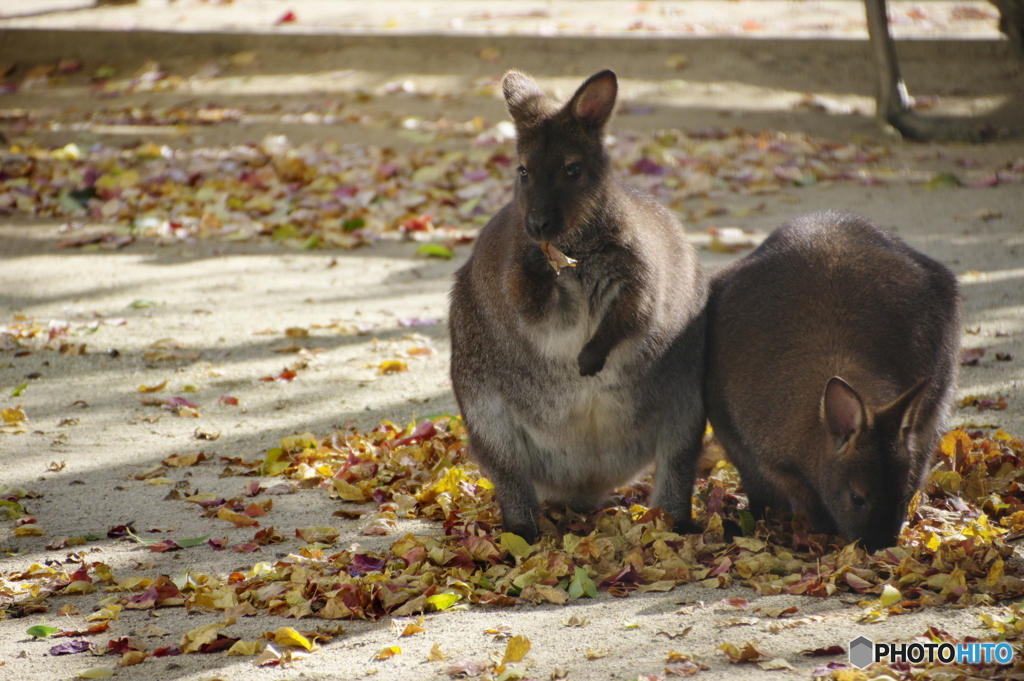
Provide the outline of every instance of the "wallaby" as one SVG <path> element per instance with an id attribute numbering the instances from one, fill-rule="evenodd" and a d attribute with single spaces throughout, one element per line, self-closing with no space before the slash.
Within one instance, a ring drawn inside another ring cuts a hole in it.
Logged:
<path id="1" fill-rule="evenodd" d="M 829 211 L 804 215 L 778 227 L 753 253 L 712 276 L 707 325 L 706 409 L 714 433 L 739 472 L 754 515 L 762 515 L 766 508 L 804 511 L 816 530 L 862 542 L 870 550 L 895 545 L 911 499 L 924 482 L 954 386 L 958 366 L 961 315 L 957 281 L 950 271 L 861 216 Z"/>
<path id="2" fill-rule="evenodd" d="M 532 542 L 538 534 L 539 499 L 548 499 L 583 511 L 597 506 L 612 489 L 631 480 L 654 459 L 657 469 L 653 501 L 669 513 L 679 529 L 689 529 L 693 473 L 706 425 L 701 394 L 706 280 L 679 221 L 651 196 L 616 180 L 602 139 L 618 93 L 615 73 L 605 70 L 587 79 L 564 107 L 554 104 L 527 75 L 511 70 L 503 79 L 504 94 L 517 131 L 518 169 L 513 199 L 482 228 L 470 258 L 456 273 L 449 318 L 452 384 L 468 430 L 470 451 L 494 483 L 505 529 Z"/>

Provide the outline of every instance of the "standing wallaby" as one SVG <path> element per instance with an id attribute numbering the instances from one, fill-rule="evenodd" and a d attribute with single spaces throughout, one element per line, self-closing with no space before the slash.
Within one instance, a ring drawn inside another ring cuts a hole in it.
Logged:
<path id="1" fill-rule="evenodd" d="M 886 233 L 864 217 L 838 212 L 819 212 L 797 218 L 779 227 L 752 254 L 713 276 L 708 311 L 706 407 L 715 434 L 739 472 L 755 516 L 769 508 L 804 511 L 817 530 L 861 541 L 870 551 L 895 544 L 911 498 L 924 482 L 954 386 L 958 363 L 961 319 L 957 281 L 947 268 Z"/>
<path id="2" fill-rule="evenodd" d="M 593 509 L 617 486 L 628 482 L 654 459 L 657 465 L 654 501 L 672 515 L 679 529 L 689 529 L 693 474 L 706 425 L 701 396 L 706 282 L 694 251 L 677 219 L 651 196 L 616 181 L 602 140 L 615 103 L 618 83 L 613 72 L 605 70 L 587 79 L 564 107 L 556 106 L 527 75 L 513 71 L 504 75 L 503 91 L 517 131 L 518 167 L 514 198 L 482 229 L 470 259 L 458 270 L 452 292 L 449 325 L 452 343 L 451 377 L 468 432 L 470 451 L 495 485 L 504 528 L 533 542 L 538 532 L 539 497 L 566 504 L 577 510 Z"/>

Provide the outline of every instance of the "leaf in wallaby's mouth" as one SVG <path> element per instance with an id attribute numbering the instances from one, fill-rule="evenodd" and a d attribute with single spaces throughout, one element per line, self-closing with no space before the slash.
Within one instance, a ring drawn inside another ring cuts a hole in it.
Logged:
<path id="1" fill-rule="evenodd" d="M 541 242 L 541 248 L 548 262 L 558 275 L 564 267 L 575 267 L 578 261 L 569 257 L 560 251 L 550 242 Z"/>

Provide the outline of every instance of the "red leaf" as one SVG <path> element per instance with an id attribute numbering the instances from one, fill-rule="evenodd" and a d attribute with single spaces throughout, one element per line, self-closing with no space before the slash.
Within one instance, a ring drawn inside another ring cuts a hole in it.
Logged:
<path id="1" fill-rule="evenodd" d="M 260 545 L 252 542 L 242 544 L 233 546 L 232 549 L 237 552 L 242 552 L 246 553 L 253 552 L 261 550 Z"/>
<path id="2" fill-rule="evenodd" d="M 106 621 L 90 626 L 88 629 L 79 631 L 66 631 L 53 635 L 54 638 L 59 637 L 85 636 L 98 634 L 106 632 L 110 627 L 110 621 Z"/>
<path id="3" fill-rule="evenodd" d="M 130 525 L 119 525 L 111 528 L 107 533 L 107 538 L 119 538 L 127 536 L 131 529 Z"/>
<path id="4" fill-rule="evenodd" d="M 130 643 L 130 639 L 127 637 L 116 639 L 110 639 L 107 645 L 108 651 L 119 655 L 132 650 Z"/>
<path id="5" fill-rule="evenodd" d="M 69 582 L 83 581 L 87 582 L 92 583 L 93 580 L 88 576 L 88 569 L 84 566 L 69 576 Z"/>
<path id="6" fill-rule="evenodd" d="M 716 576 L 727 573 L 731 569 L 732 565 L 732 561 L 729 557 L 725 557 L 712 572 L 709 573 L 709 577 L 712 576 Z"/>
<path id="7" fill-rule="evenodd" d="M 183 548 L 173 540 L 169 539 L 149 545 L 148 548 L 153 552 L 164 552 L 178 550 Z"/>
<path id="8" fill-rule="evenodd" d="M 413 432 L 409 435 L 393 442 L 392 448 L 420 442 L 424 440 L 434 437 L 437 431 L 432 421 L 428 419 L 424 419 L 417 424 Z"/>
<path id="9" fill-rule="evenodd" d="M 231 638 L 222 634 L 218 634 L 216 640 L 200 645 L 199 650 L 200 653 L 210 653 L 219 652 L 231 648 L 239 639 L 235 638 Z"/>

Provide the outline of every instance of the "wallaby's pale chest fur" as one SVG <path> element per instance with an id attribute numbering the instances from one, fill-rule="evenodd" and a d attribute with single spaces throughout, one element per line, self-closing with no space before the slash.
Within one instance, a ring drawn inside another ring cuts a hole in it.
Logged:
<path id="1" fill-rule="evenodd" d="M 767 508 L 804 511 L 819 531 L 841 534 L 849 540 L 860 539 L 871 549 L 894 544 L 912 496 L 923 483 L 954 387 L 960 335 L 960 303 L 955 277 L 943 266 L 858 216 L 833 211 L 805 215 L 778 228 L 755 252 L 714 276 L 708 311 L 706 406 L 712 427 L 743 480 L 753 510 L 760 514 Z"/>
<path id="2" fill-rule="evenodd" d="M 677 220 L 651 197 L 612 179 L 600 137 L 614 101 L 614 76 L 605 71 L 589 80 L 566 107 L 558 109 L 521 74 L 506 76 L 506 93 L 519 135 L 520 170 L 515 200 L 499 212 L 482 231 L 470 259 L 457 273 L 451 301 L 452 381 L 470 436 L 470 449 L 495 483 L 505 528 L 533 539 L 540 498 L 584 508 L 593 507 L 616 486 L 626 483 L 653 461 L 658 460 L 657 498 L 681 525 L 689 522 L 689 494 L 704 421 L 700 395 L 705 285 L 696 256 Z M 579 263 L 556 272 L 549 264 L 540 246 L 546 241 Z"/>

